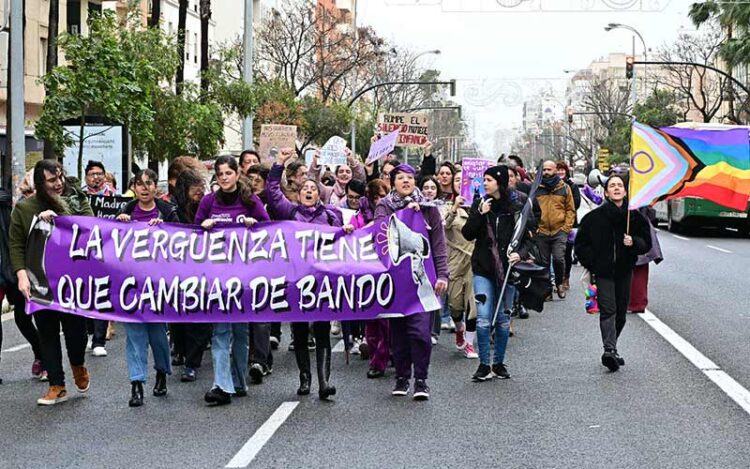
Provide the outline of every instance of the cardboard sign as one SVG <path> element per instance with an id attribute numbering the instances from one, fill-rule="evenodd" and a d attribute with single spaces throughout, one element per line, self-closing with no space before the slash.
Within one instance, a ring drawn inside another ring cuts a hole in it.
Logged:
<path id="1" fill-rule="evenodd" d="M 330 138 L 320 150 L 320 165 L 325 165 L 331 167 L 342 165 L 347 163 L 347 159 L 345 150 L 347 145 L 347 141 L 338 136 L 335 136 Z"/>
<path id="2" fill-rule="evenodd" d="M 258 151 L 263 161 L 273 161 L 269 155 L 271 148 L 295 148 L 297 137 L 297 127 L 292 125 L 266 124 L 261 125 L 261 132 L 259 142 L 259 147 Z"/>
<path id="3" fill-rule="evenodd" d="M 365 164 L 370 164 L 391 153 L 398 142 L 400 131 L 398 129 L 382 137 L 372 144 Z"/>
<path id="4" fill-rule="evenodd" d="M 114 196 L 108 196 L 88 195 L 89 201 L 95 217 L 109 219 L 114 219 L 123 207 L 133 199 L 128 197 Z"/>
<path id="5" fill-rule="evenodd" d="M 485 196 L 486 192 L 483 183 L 485 170 L 495 165 L 492 161 L 484 159 L 470 158 L 466 158 L 462 160 L 461 189 L 460 193 L 464 200 L 466 205 L 470 206 L 476 196 L 481 198 Z"/>
<path id="6" fill-rule="evenodd" d="M 378 123 L 378 132 L 390 133 L 396 130 L 400 131 L 398 142 L 395 146 L 404 147 L 415 147 L 422 146 L 428 141 L 428 119 L 426 114 L 422 114 L 416 113 L 412 114 L 408 113 L 384 113 L 379 116 Z"/>

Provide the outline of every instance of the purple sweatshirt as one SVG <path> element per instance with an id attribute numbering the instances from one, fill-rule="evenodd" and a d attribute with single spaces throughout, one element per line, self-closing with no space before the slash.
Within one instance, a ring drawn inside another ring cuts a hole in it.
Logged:
<path id="1" fill-rule="evenodd" d="M 270 220 L 261 200 L 255 195 L 252 196 L 255 203 L 253 207 L 249 208 L 244 205 L 239 195 L 234 203 L 226 205 L 217 197 L 217 192 L 205 195 L 200 203 L 195 216 L 195 224 L 200 225 L 204 220 L 209 219 L 216 220 L 217 224 L 222 224 L 243 223 L 243 217 L 249 217 L 254 218 L 260 222 Z"/>
<path id="2" fill-rule="evenodd" d="M 291 220 L 309 223 L 336 226 L 343 226 L 343 220 L 341 211 L 334 207 L 325 205 L 319 203 L 312 207 L 308 207 L 290 202 L 283 193 L 281 189 L 281 178 L 284 168 L 283 166 L 275 163 L 270 170 L 267 181 L 266 191 L 269 210 L 272 211 L 279 220 Z"/>
<path id="3" fill-rule="evenodd" d="M 442 217 L 438 208 L 433 206 L 422 206 L 421 211 L 425 219 L 428 228 L 430 245 L 438 280 L 443 280 L 447 283 L 449 277 L 448 272 L 446 243 Z M 391 207 L 384 203 L 385 199 L 382 199 L 375 209 L 374 220 L 376 225 L 395 212 Z"/>

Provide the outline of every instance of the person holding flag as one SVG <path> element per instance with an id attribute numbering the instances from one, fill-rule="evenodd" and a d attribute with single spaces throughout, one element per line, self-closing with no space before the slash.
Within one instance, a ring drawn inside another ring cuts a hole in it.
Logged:
<path id="1" fill-rule="evenodd" d="M 625 364 L 617 350 L 617 341 L 625 325 L 633 271 L 638 256 L 647 253 L 651 248 L 651 239 L 646 219 L 638 212 L 628 209 L 627 186 L 622 175 L 611 174 L 605 184 L 605 201 L 601 206 L 588 213 L 582 220 L 575 241 L 575 250 L 580 262 L 593 276 L 592 283 L 597 284 L 600 315 L 600 327 L 604 351 L 600 361 L 613 373 Z"/>

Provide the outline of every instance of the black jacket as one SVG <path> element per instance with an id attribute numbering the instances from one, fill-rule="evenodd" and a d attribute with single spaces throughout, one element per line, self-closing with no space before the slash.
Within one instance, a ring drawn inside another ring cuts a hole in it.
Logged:
<path id="1" fill-rule="evenodd" d="M 165 222 L 178 223 L 180 222 L 177 211 L 177 207 L 173 204 L 159 199 L 155 199 L 157 209 L 159 210 L 159 217 Z M 121 214 L 133 215 L 132 214 L 139 200 L 135 199 L 127 203 L 120 213 Z"/>
<path id="2" fill-rule="evenodd" d="M 484 215 L 480 214 L 478 209 L 481 199 L 475 200 L 469 212 L 468 218 L 462 229 L 463 236 L 470 241 L 475 241 L 474 249 L 471 260 L 473 273 L 491 279 L 496 278 L 496 274 L 491 247 L 491 239 L 487 230 L 491 225 L 494 229 L 495 235 L 498 245 L 498 253 L 503 264 L 504 269 L 508 269 L 507 249 L 512 239 L 516 223 L 527 198 L 524 194 L 517 192 L 518 198 L 511 205 L 511 209 L 503 208 L 499 199 L 493 199 L 490 211 Z M 534 230 L 535 223 L 533 219 L 528 222 L 521 244 L 517 251 L 522 258 L 526 258 L 530 247 L 529 230 Z"/>
<path id="3" fill-rule="evenodd" d="M 636 211 L 630 211 L 630 234 L 633 239 L 633 246 L 629 247 L 624 246 L 623 239 L 625 234 L 628 213 L 627 208 L 627 199 L 620 209 L 608 201 L 584 216 L 578 229 L 575 242 L 575 251 L 580 263 L 594 275 L 604 278 L 612 278 L 623 275 L 634 268 L 638 255 L 647 253 L 651 248 L 651 241 L 648 223 L 644 217 Z"/>

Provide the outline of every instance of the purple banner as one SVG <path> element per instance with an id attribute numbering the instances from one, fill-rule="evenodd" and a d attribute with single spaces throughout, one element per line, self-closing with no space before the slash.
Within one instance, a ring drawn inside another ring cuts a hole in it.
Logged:
<path id="1" fill-rule="evenodd" d="M 461 190 L 461 195 L 464 199 L 466 205 L 471 205 L 476 193 L 481 197 L 485 197 L 485 191 L 483 183 L 483 176 L 486 169 L 494 166 L 492 161 L 484 159 L 470 158 L 462 159 Z"/>
<path id="2" fill-rule="evenodd" d="M 265 322 L 349 320 L 404 315 L 440 309 L 433 289 L 435 274 L 423 215 L 411 210 L 404 210 L 377 224 L 346 235 L 341 228 L 287 221 L 260 223 L 249 229 L 240 225 L 207 231 L 195 226 L 168 224 L 150 227 L 140 222 L 125 223 L 86 217 L 57 217 L 52 225 L 37 219 L 28 237 L 27 266 L 32 286 L 32 298 L 27 307 L 29 313 L 49 309 L 100 319 L 127 322 Z"/>

